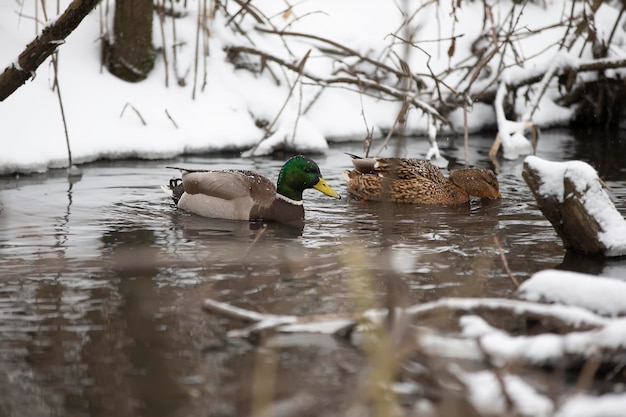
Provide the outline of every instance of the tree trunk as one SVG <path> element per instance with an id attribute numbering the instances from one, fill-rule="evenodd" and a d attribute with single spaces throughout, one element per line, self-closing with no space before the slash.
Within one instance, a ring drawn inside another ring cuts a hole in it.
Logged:
<path id="1" fill-rule="evenodd" d="M 153 67 L 155 55 L 152 43 L 153 0 L 118 0 L 115 2 L 114 29 L 113 38 L 108 48 L 108 68 L 110 72 L 119 78 L 131 82 L 137 82 L 146 78 Z"/>

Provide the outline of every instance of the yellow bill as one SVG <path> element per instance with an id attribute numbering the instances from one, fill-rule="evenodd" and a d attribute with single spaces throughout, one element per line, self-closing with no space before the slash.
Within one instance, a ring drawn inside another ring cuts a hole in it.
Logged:
<path id="1" fill-rule="evenodd" d="M 316 185 L 313 188 L 328 196 L 339 199 L 341 198 L 339 194 L 333 189 L 330 186 L 323 178 L 320 178 Z"/>

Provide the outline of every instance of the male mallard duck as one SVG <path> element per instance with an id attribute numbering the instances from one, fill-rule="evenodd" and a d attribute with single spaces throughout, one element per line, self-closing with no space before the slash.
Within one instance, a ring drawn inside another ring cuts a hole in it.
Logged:
<path id="1" fill-rule="evenodd" d="M 451 171 L 449 178 L 444 177 L 439 168 L 425 160 L 396 158 L 361 158 L 352 156 L 352 161 L 355 169 L 351 171 L 343 171 L 343 177 L 347 182 L 348 192 L 362 199 L 380 201 L 385 200 L 400 203 L 452 205 L 467 203 L 470 195 L 482 198 L 497 199 L 501 197 L 498 181 L 494 173 L 490 170 L 478 168 L 464 168 Z"/>
<path id="2" fill-rule="evenodd" d="M 255 172 L 242 170 L 195 170 L 173 167 L 168 167 L 182 171 L 182 179 L 172 179 L 168 185 L 162 186 L 163 190 L 171 196 L 178 208 L 206 217 L 235 220 L 288 222 L 301 221 L 304 217 L 302 194 L 305 189 L 314 188 L 331 197 L 340 198 L 339 194 L 332 189 L 322 177 L 318 165 L 312 160 L 300 155 L 291 158 L 282 166 L 276 186 L 267 178 Z"/>

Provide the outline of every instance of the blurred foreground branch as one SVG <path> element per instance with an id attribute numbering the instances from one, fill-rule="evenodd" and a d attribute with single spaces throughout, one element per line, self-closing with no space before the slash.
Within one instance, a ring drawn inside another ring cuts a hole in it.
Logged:
<path id="1" fill-rule="evenodd" d="M 284 342 L 289 347 L 288 334 L 317 334 L 321 339 L 332 335 L 344 339 L 365 353 L 368 359 L 367 365 L 362 369 L 352 402 L 346 407 L 357 415 L 378 415 L 372 410 L 395 410 L 393 415 L 418 416 L 417 410 L 427 405 L 433 412 L 427 415 L 438 416 L 518 415 L 554 415 L 574 403 L 579 395 L 599 379 L 624 380 L 622 357 L 626 354 L 624 334 L 626 322 L 623 318 L 602 316 L 577 305 L 547 304 L 524 300 L 488 298 L 446 298 L 395 310 L 394 315 L 404 319 L 392 321 L 390 328 L 386 309 L 369 309 L 357 314 L 305 316 L 262 314 L 209 299 L 204 300 L 203 308 L 210 313 L 253 324 L 245 328 L 229 331 L 228 336 L 245 338 L 278 351 Z M 531 299 L 536 288 L 542 288 L 540 278 L 567 279 L 555 271 L 532 279 L 535 287 L 521 285 L 519 296 Z M 626 285 L 606 279 L 597 285 L 611 286 L 620 291 L 626 291 Z M 493 392 L 498 404 L 484 403 L 480 399 L 485 392 Z M 577 386 L 573 386 L 561 371 L 579 374 Z M 532 407 L 519 395 L 523 392 L 533 392 Z M 536 406 L 544 409 L 540 414 L 527 413 Z M 595 399 L 602 401 L 602 394 L 596 394 Z M 555 389 L 556 381 L 564 385 Z M 549 388 L 543 386 L 547 379 Z"/>

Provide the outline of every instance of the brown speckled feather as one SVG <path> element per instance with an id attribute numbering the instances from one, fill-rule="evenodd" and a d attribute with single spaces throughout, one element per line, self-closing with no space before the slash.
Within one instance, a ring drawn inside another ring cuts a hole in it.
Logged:
<path id="1" fill-rule="evenodd" d="M 384 201 L 391 201 L 401 203 L 449 205 L 467 203 L 470 195 L 493 199 L 500 198 L 499 187 L 496 176 L 491 171 L 477 168 L 469 168 L 452 171 L 450 177 L 446 178 L 438 168 L 425 160 L 393 158 L 353 158 L 354 170 L 344 172 L 344 177 L 347 182 L 349 192 L 354 195 L 365 200 Z"/>
<path id="2" fill-rule="evenodd" d="M 382 176 L 390 176 L 393 172 L 398 179 L 408 179 L 415 178 L 416 175 L 436 181 L 442 180 L 443 176 L 439 169 L 426 160 L 415 159 L 411 158 L 355 158 L 352 160 L 354 169 L 362 173 L 370 173 Z"/>

